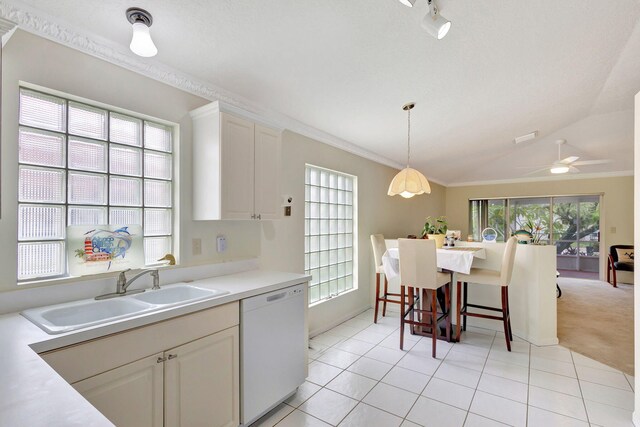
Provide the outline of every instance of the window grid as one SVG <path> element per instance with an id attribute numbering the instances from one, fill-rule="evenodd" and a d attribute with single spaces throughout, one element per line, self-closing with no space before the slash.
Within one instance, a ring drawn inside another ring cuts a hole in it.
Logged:
<path id="1" fill-rule="evenodd" d="M 98 212 L 91 221 L 75 221 L 76 225 L 95 225 L 100 224 L 95 219 L 99 218 L 110 224 L 112 210 L 138 210 L 139 223 L 143 228 L 146 265 L 158 264 L 157 259 L 167 252 L 172 252 L 173 166 L 173 143 L 170 127 L 132 116 L 124 114 L 31 89 L 20 88 L 20 102 L 23 103 L 23 97 L 40 96 L 60 102 L 63 107 L 62 116 L 64 122 L 60 128 L 54 129 L 48 124 L 39 127 L 19 122 L 19 142 L 20 150 L 19 167 L 45 171 L 60 171 L 64 175 L 62 183 L 63 201 L 51 201 L 25 200 L 19 196 L 18 211 L 32 207 L 60 208 L 64 210 L 63 236 L 46 237 L 27 237 L 21 232 L 21 228 L 37 228 L 37 224 L 21 222 L 19 214 L 18 247 L 18 281 L 27 281 L 45 278 L 63 277 L 67 275 L 65 240 L 66 236 L 66 225 L 74 225 L 74 217 L 81 217 L 78 212 L 83 209 Z M 22 135 L 27 132 L 34 132 L 62 139 L 62 149 L 63 163 L 59 165 L 49 163 L 41 159 L 22 159 L 23 143 Z M 70 175 L 103 176 L 106 180 L 104 187 L 104 202 L 73 203 L 70 199 Z M 105 117 L 104 130 L 104 139 L 87 135 L 87 131 L 71 132 L 69 120 L 70 105 L 74 108 L 85 108 L 90 112 L 101 114 Z M 101 145 L 104 147 L 104 169 L 72 164 L 71 160 L 73 153 L 69 146 L 73 142 Z M 112 192 L 111 183 L 112 178 L 134 180 L 138 181 L 140 204 L 111 203 Z M 139 171 L 126 176 L 127 171 L 118 173 L 112 173 L 111 156 L 112 147 L 116 149 L 139 150 Z M 112 142 L 111 120 L 114 116 L 119 119 L 126 119 L 139 123 L 138 145 L 118 142 Z M 147 204 L 145 186 L 146 181 L 164 182 L 169 185 L 168 203 L 163 206 Z M 169 143 L 166 151 L 148 147 L 145 131 L 147 125 L 166 130 Z M 165 210 L 169 220 L 166 232 L 155 231 L 148 235 L 145 220 L 147 210 L 156 212 Z M 42 255 L 46 246 L 55 247 L 55 254 L 45 254 L 50 257 L 58 257 L 57 268 L 44 268 L 40 266 L 34 266 L 25 274 L 24 264 L 32 261 L 34 256 L 46 259 Z M 152 172 L 147 174 L 145 170 L 145 154 L 160 156 L 168 160 L 169 173 L 164 176 Z M 19 179 L 20 188 L 26 187 L 21 175 Z M 154 253 L 156 248 L 164 252 L 158 256 Z M 152 242 L 159 242 L 155 247 Z M 22 120 L 22 104 L 20 108 Z"/>
<path id="2" fill-rule="evenodd" d="M 305 272 L 313 277 L 309 285 L 309 304 L 315 304 L 354 289 L 353 271 L 354 267 L 354 197 L 355 177 L 350 175 L 306 164 L 305 179 Z"/>

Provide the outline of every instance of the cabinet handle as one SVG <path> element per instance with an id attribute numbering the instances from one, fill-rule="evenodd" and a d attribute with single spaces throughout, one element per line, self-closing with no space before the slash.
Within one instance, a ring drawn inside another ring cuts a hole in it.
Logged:
<path id="1" fill-rule="evenodd" d="M 176 354 L 169 354 L 168 357 L 169 360 L 177 358 L 179 356 Z"/>
<path id="2" fill-rule="evenodd" d="M 257 216 L 257 220 L 258 218 L 260 221 L 261 217 L 261 214 L 258 214 Z"/>
<path id="3" fill-rule="evenodd" d="M 162 363 L 167 360 L 166 358 L 162 357 L 158 357 L 157 359 L 157 363 Z"/>
<path id="4" fill-rule="evenodd" d="M 251 217 L 251 219 L 256 219 L 256 215 L 254 214 L 252 214 Z"/>

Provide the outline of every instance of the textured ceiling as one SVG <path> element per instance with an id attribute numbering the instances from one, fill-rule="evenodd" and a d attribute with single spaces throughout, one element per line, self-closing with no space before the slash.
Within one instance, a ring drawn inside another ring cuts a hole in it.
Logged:
<path id="1" fill-rule="evenodd" d="M 131 5 L 148 9 L 155 17 L 151 32 L 159 51 L 157 61 L 221 87 L 255 102 L 399 163 L 405 163 L 406 115 L 400 107 L 409 100 L 417 102 L 412 114 L 412 165 L 438 181 L 450 183 L 517 178 L 523 176 L 523 164 L 543 165 L 556 159 L 555 138 L 568 139 L 562 156 L 579 155 L 581 159 L 612 158 L 611 164 L 583 168 L 584 172 L 632 171 L 633 129 L 633 95 L 640 90 L 640 0 L 597 0 L 438 0 L 442 15 L 453 22 L 451 32 L 440 42 L 423 32 L 419 23 L 428 10 L 426 0 L 420 0 L 410 9 L 393 0 L 192 0 L 186 1 L 152 0 L 129 1 L 117 0 L 24 0 L 25 4 L 55 17 L 72 27 L 128 47 L 131 29 L 123 13 Z M 515 147 L 512 138 L 539 129 L 540 139 Z"/>

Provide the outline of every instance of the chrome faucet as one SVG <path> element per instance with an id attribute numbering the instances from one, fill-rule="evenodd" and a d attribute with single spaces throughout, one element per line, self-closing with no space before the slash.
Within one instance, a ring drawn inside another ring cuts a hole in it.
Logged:
<path id="1" fill-rule="evenodd" d="M 132 283 L 140 277 L 148 273 L 152 276 L 153 282 L 152 290 L 160 289 L 159 282 L 159 274 L 158 269 L 144 270 L 128 280 L 127 279 L 125 273 L 132 269 L 126 269 L 128 270 L 121 271 L 118 277 L 116 285 L 116 292 L 98 296 L 95 298 L 96 300 L 107 299 L 127 295 L 140 293 L 146 291 L 143 289 L 138 289 L 130 291 L 127 290 Z"/>

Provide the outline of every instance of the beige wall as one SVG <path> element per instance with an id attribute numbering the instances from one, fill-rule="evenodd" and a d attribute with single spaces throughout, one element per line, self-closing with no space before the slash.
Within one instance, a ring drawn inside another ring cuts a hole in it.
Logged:
<path id="1" fill-rule="evenodd" d="M 370 235 L 376 233 L 383 233 L 387 238 L 404 237 L 409 234 L 419 234 L 427 215 L 444 215 L 445 188 L 432 182 L 432 194 L 405 200 L 399 196 L 391 197 L 386 195 L 389 184 L 397 170 L 348 153 L 297 134 L 285 131 L 282 138 L 282 192 L 293 197 L 292 216 L 278 221 L 263 222 L 261 260 L 262 266 L 289 271 L 303 272 L 304 266 L 304 172 L 306 163 L 355 175 L 358 179 L 357 207 L 358 211 L 358 254 L 357 259 L 358 289 L 339 298 L 329 300 L 310 308 L 310 329 L 312 334 L 323 330 L 370 306 L 374 297 L 374 271 Z"/>
<path id="2" fill-rule="evenodd" d="M 588 194 L 604 194 L 601 211 L 602 231 L 601 235 L 604 250 L 608 252 L 608 247 L 615 244 L 631 244 L 633 240 L 633 209 L 634 179 L 631 175 L 627 177 L 617 177 L 590 179 L 572 179 L 548 181 L 504 184 L 470 186 L 458 187 L 447 187 L 446 196 L 446 212 L 449 222 L 450 228 L 462 230 L 462 234 L 466 237 L 469 232 L 469 199 L 474 198 L 529 196 L 567 195 Z M 603 269 L 604 257 L 601 261 L 601 273 L 606 273 Z"/>

